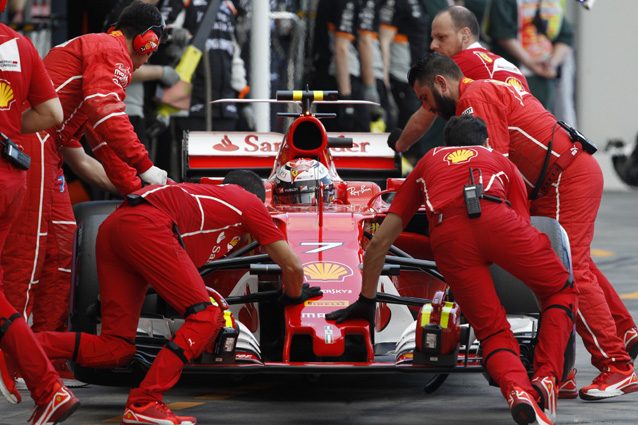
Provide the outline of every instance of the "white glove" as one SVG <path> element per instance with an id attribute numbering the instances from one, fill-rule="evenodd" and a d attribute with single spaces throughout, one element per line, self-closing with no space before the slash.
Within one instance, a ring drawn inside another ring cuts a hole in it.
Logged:
<path id="1" fill-rule="evenodd" d="M 160 184 L 164 185 L 167 181 L 167 173 L 166 171 L 155 166 L 153 166 L 146 171 L 140 174 L 140 178 L 145 182 L 149 184 Z"/>

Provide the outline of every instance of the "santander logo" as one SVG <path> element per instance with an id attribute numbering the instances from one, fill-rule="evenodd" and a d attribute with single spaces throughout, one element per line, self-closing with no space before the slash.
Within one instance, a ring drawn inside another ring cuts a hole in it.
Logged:
<path id="1" fill-rule="evenodd" d="M 235 151 L 239 149 L 239 147 L 233 144 L 231 140 L 229 139 L 228 135 L 225 135 L 219 143 L 212 145 L 215 150 L 228 152 L 231 151 Z"/>

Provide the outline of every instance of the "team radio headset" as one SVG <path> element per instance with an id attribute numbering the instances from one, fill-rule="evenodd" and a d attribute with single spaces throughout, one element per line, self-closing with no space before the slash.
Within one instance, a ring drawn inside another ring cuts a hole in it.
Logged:
<path id="1" fill-rule="evenodd" d="M 145 30 L 134 37 L 132 42 L 134 50 L 138 53 L 144 55 L 149 55 L 158 50 L 161 39 L 164 37 L 165 23 L 163 16 L 160 25 L 152 25 Z M 117 23 L 113 23 L 106 32 L 111 33 L 117 30 Z"/>

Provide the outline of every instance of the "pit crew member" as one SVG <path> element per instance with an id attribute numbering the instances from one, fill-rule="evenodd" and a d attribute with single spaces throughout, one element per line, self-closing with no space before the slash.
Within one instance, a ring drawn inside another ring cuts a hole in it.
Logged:
<path id="1" fill-rule="evenodd" d="M 326 319 L 336 319 L 338 323 L 351 318 L 374 320 L 377 282 L 388 250 L 422 204 L 426 206 L 433 253 L 438 268 L 444 276 L 465 316 L 480 340 L 484 367 L 500 388 L 510 407 L 512 415 L 518 424 L 550 424 L 556 409 L 556 378 L 562 376 L 565 350 L 572 330 L 576 296 L 569 273 L 555 253 L 547 236 L 531 226 L 524 183 L 516 167 L 501 154 L 483 145 L 487 138 L 487 129 L 482 120 L 468 116 L 452 118 L 445 127 L 445 140 L 447 147 L 432 148 L 419 162 L 398 191 L 385 219 L 366 250 L 363 266 L 363 285 L 359 300 L 349 307 L 326 315 Z M 499 300 L 489 269 L 491 263 L 498 264 L 520 279 L 535 293 L 541 304 L 542 318 L 534 359 L 534 377 L 531 382 L 521 361 L 519 345 L 511 332 L 504 309 Z M 467 208 L 464 199 L 464 186 L 475 183 L 483 187 L 476 194 L 479 205 L 479 216 Z"/>
<path id="2" fill-rule="evenodd" d="M 0 48 L 2 60 L 0 64 L 0 149 L 2 153 L 0 157 L 0 253 L 3 252 L 11 224 L 17 218 L 26 189 L 26 171 L 31 165 L 19 144 L 21 132 L 32 132 L 47 128 L 62 122 L 62 107 L 38 53 L 30 41 L 4 24 L 0 24 Z M 14 374 L 19 373 L 24 379 L 36 406 L 32 423 L 61 422 L 74 412 L 80 403 L 64 385 L 35 338 L 25 319 L 13 307 L 5 297 L 3 285 L 3 265 L 0 263 L 0 393 L 12 404 L 21 402 L 21 396 L 15 385 Z M 1 0 L 0 12 L 4 11 L 7 1 Z M 24 111 L 25 101 L 31 106 Z"/>
<path id="3" fill-rule="evenodd" d="M 457 65 L 450 58 L 434 53 L 426 57 L 410 70 L 410 83 L 426 109 L 446 119 L 456 115 L 469 114 L 485 119 L 488 129 L 490 146 L 497 151 L 507 155 L 522 173 L 531 203 L 531 214 L 555 218 L 563 227 L 569 236 L 575 285 L 579 292 L 576 320 L 577 329 L 592 357 L 592 364 L 601 371 L 591 384 L 580 389 L 579 396 L 587 400 L 598 400 L 638 391 L 638 385 L 632 361 L 620 336 L 625 329 L 617 329 L 602 287 L 605 283 L 596 277 L 600 274 L 590 255 L 590 246 L 593 236 L 595 220 L 602 194 L 603 178 L 599 165 L 592 155 L 596 148 L 581 135 L 558 121 L 528 92 L 509 84 L 494 80 L 473 80 L 464 77 Z M 611 305 L 617 315 L 621 306 Z"/>
<path id="4" fill-rule="evenodd" d="M 135 0 L 120 16 L 116 30 L 108 34 L 88 34 L 73 39 L 53 48 L 45 58 L 44 63 L 62 103 L 65 118 L 61 124 L 30 136 L 30 141 L 24 145 L 33 147 L 28 151 L 35 163 L 29 175 L 27 196 L 19 213 L 21 219 L 14 224 L 9 237 L 12 243 L 4 253 L 2 260 L 6 270 L 7 296 L 12 305 L 26 317 L 33 313 L 33 327 L 35 331 L 52 330 L 65 330 L 67 322 L 73 236 L 76 226 L 61 165 L 63 158 L 78 176 L 106 190 L 125 194 L 140 188 L 143 180 L 148 183 L 166 183 L 166 172 L 154 166 L 146 150 L 137 137 L 125 111 L 125 89 L 130 80 L 132 70 L 147 62 L 151 53 L 158 47 L 162 26 L 162 18 L 156 7 Z M 95 156 L 101 164 L 85 153 L 78 141 L 83 134 L 87 134 Z"/>
<path id="5" fill-rule="evenodd" d="M 520 70 L 510 62 L 482 47 L 479 42 L 480 26 L 474 14 L 464 6 L 452 6 L 436 14 L 432 24 L 432 30 L 430 47 L 433 51 L 452 58 L 462 71 L 464 75 L 475 80 L 484 79 L 493 79 L 506 82 L 529 91 L 527 80 Z M 415 111 L 407 122 L 401 134 L 393 148 L 398 152 L 404 152 L 420 139 L 429 130 L 437 115 L 422 107 Z"/>
<path id="6" fill-rule="evenodd" d="M 207 262 L 224 256 L 245 233 L 250 233 L 281 268 L 285 303 L 298 303 L 321 293 L 317 287 L 301 286 L 304 278 L 300 261 L 284 240 L 283 236 L 274 224 L 263 203 L 265 192 L 261 179 L 254 173 L 244 170 L 230 173 L 222 186 L 190 183 L 148 186 L 129 195 L 126 202 L 104 221 L 99 229 L 96 244 L 97 271 L 99 279 L 102 325 L 101 334 L 42 332 L 37 337 L 50 359 L 71 359 L 81 365 L 89 367 L 113 367 L 127 365 L 136 351 L 134 343 L 139 315 L 149 284 L 176 311 L 185 317 L 185 323 L 159 353 L 139 387 L 131 390 L 121 423 L 194 425 L 196 418 L 175 416 L 163 402 L 163 394 L 177 382 L 185 364 L 198 357 L 213 342 L 224 322 L 221 308 L 212 304 L 198 269 Z"/>

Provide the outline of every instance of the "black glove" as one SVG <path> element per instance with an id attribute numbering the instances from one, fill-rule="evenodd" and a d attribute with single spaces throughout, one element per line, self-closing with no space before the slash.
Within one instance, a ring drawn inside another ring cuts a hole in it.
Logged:
<path id="1" fill-rule="evenodd" d="M 402 133 L 403 129 L 401 128 L 395 128 L 389 135 L 387 141 L 387 145 L 394 151 L 396 151 L 396 143 L 400 137 Z"/>
<path id="2" fill-rule="evenodd" d="M 284 291 L 279 298 L 280 304 L 284 306 L 296 304 L 300 304 L 307 300 L 307 299 L 317 297 L 323 294 L 320 287 L 316 286 L 310 287 L 308 283 L 304 283 L 302 287 L 302 292 L 300 296 L 296 298 L 289 297 Z"/>
<path id="3" fill-rule="evenodd" d="M 373 327 L 375 322 L 376 300 L 368 298 L 362 295 L 360 295 L 357 301 L 346 308 L 334 311 L 325 315 L 326 320 L 336 320 L 336 323 L 339 324 L 347 320 L 354 319 L 362 319 L 367 320 L 370 324 L 371 328 Z"/>

